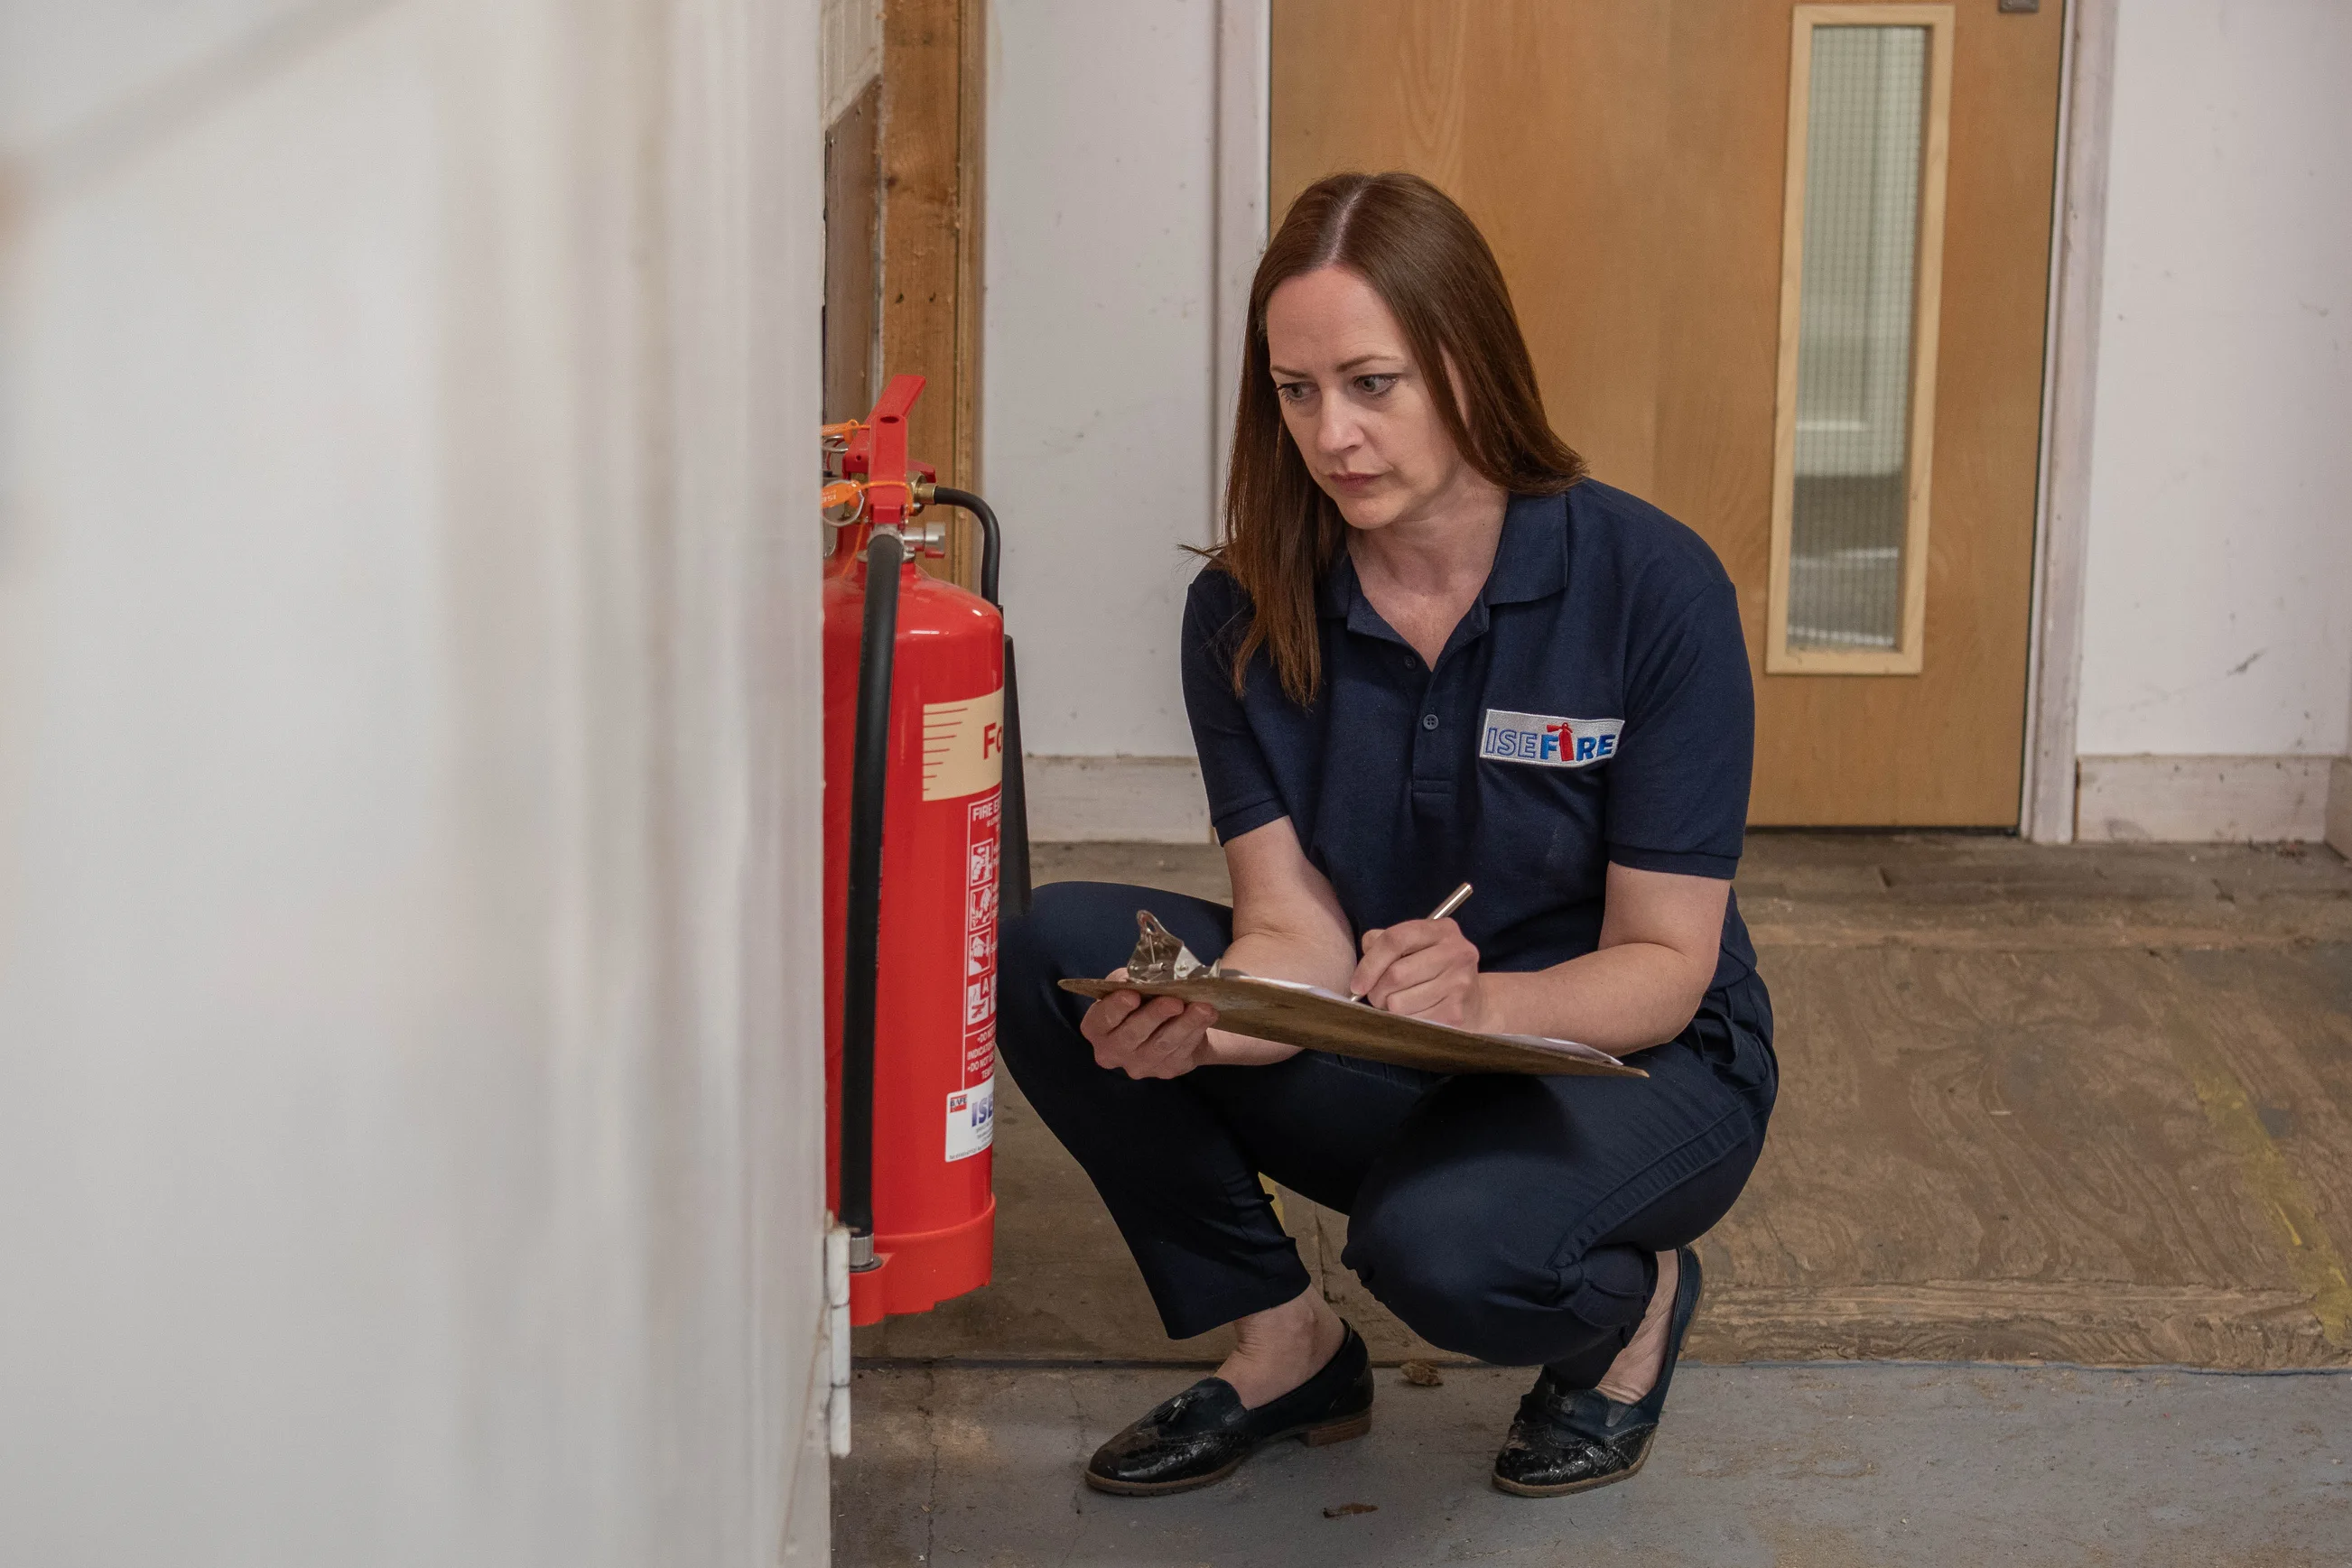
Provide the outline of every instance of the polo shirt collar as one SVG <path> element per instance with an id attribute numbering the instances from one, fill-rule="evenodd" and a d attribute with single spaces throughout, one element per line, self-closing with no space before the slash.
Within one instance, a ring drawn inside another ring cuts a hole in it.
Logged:
<path id="1" fill-rule="evenodd" d="M 1533 601 L 1561 592 L 1567 585 L 1567 552 L 1568 497 L 1564 495 L 1514 497 L 1509 500 L 1494 564 L 1473 616 L 1484 628 L 1483 606 Z M 1344 549 L 1318 586 L 1318 616 L 1347 620 L 1351 630 L 1378 632 L 1385 629 L 1362 594 L 1353 560 Z"/>
<path id="2" fill-rule="evenodd" d="M 1567 538 L 1569 509 L 1567 494 L 1546 496 L 1516 496 L 1509 501 L 1494 565 L 1482 597 L 1489 604 L 1528 602 L 1548 598 L 1563 591 L 1567 585 Z"/>

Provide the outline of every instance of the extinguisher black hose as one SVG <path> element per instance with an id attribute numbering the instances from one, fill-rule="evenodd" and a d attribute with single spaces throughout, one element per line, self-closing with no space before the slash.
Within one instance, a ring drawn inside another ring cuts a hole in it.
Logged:
<path id="1" fill-rule="evenodd" d="M 1000 913 L 1007 916 L 1024 915 L 1029 910 L 1032 888 L 1025 788 L 1013 644 L 1009 633 L 1004 643 L 1004 771 L 1001 800 Z M 983 536 L 979 581 L 982 597 L 1001 611 L 1000 579 L 1002 536 L 999 521 L 989 504 L 975 493 L 939 485 L 932 490 L 935 502 L 964 509 L 978 520 Z"/>
<path id="2" fill-rule="evenodd" d="M 840 1151 L 840 1220 L 853 1237 L 871 1237 L 873 1228 L 872 1179 L 879 916 L 896 623 L 904 545 L 898 533 L 877 528 L 869 539 L 852 765 L 845 941 Z"/>
<path id="3" fill-rule="evenodd" d="M 935 486 L 932 493 L 936 502 L 966 510 L 979 522 L 983 536 L 979 580 L 980 594 L 993 606 L 1002 609 L 999 584 L 1002 552 L 1002 534 L 998 520 L 991 506 L 976 494 L 946 486 Z"/>

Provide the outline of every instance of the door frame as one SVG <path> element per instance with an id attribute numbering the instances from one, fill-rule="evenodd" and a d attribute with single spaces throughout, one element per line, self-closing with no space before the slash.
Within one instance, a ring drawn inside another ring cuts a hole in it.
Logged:
<path id="1" fill-rule="evenodd" d="M 1271 86 L 1270 60 L 1271 0 L 1217 0 L 1213 125 L 1214 154 L 1212 331 L 1211 451 L 1215 467 L 1205 543 L 1214 545 L 1221 528 L 1223 500 L 1243 357 L 1250 289 L 1257 262 L 1269 238 Z"/>
<path id="2" fill-rule="evenodd" d="M 2019 834 L 2032 842 L 2070 842 L 2075 837 L 2076 751 L 2098 334 L 2109 162 L 2109 136 L 2118 0 L 2061 0 L 2065 6 L 2038 464 Z M 1245 326 L 1249 279 L 1270 224 L 1271 0 L 1217 0 L 1215 256 L 1213 400 L 1220 422 L 1213 447 L 1222 466 Z"/>
<path id="3" fill-rule="evenodd" d="M 2042 405 L 2020 834 L 2032 842 L 2071 842 L 2075 838 L 2078 721 L 2097 352 L 2107 199 L 2113 78 L 2119 0 L 2065 0 L 2057 167 Z"/>

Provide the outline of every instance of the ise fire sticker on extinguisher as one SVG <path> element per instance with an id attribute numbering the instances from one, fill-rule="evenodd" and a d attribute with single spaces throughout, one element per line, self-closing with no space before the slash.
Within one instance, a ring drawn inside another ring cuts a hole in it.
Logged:
<path id="1" fill-rule="evenodd" d="M 986 1151 L 992 1140 L 993 1076 L 977 1085 L 947 1095 L 945 1158 L 950 1164 Z"/>

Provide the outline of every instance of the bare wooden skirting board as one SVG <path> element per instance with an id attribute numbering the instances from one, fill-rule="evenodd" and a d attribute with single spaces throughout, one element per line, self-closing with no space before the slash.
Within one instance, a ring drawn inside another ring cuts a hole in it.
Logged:
<path id="1" fill-rule="evenodd" d="M 1646 1077 L 1646 1073 L 1590 1046 L 1527 1036 L 1484 1035 L 1355 1003 L 1318 989 L 1238 976 L 1201 974 L 1181 981 L 1153 982 L 1065 978 L 1061 988 L 1096 998 L 1123 990 L 1205 1003 L 1218 1009 L 1221 1026 L 1252 1037 L 1368 1060 L 1435 1071 Z"/>

